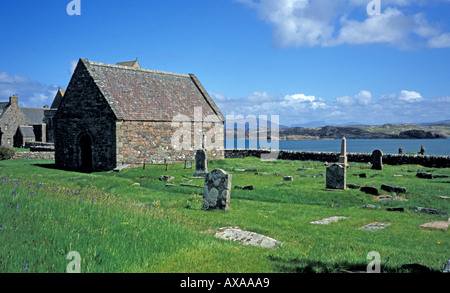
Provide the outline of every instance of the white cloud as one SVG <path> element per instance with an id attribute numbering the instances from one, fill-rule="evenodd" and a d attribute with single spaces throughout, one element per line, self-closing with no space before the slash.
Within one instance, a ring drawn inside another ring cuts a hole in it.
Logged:
<path id="1" fill-rule="evenodd" d="M 446 33 L 444 34 L 438 35 L 433 37 L 429 39 L 428 43 L 429 47 L 434 48 L 450 48 L 450 33 Z"/>
<path id="2" fill-rule="evenodd" d="M 364 105 L 369 105 L 372 99 L 372 95 L 369 91 L 365 90 L 361 90 L 356 96 L 355 94 L 355 99 L 357 100 L 359 104 Z"/>
<path id="3" fill-rule="evenodd" d="M 410 91 L 402 90 L 399 95 L 398 98 L 400 100 L 408 102 L 419 102 L 423 100 L 423 99 L 420 93 L 414 91 Z"/>
<path id="4" fill-rule="evenodd" d="M 273 36 L 275 45 L 283 47 L 304 47 L 321 46 L 325 47 L 346 44 L 358 45 L 363 44 L 382 43 L 403 49 L 412 48 L 418 41 L 422 44 L 431 48 L 450 47 L 450 34 L 441 31 L 437 25 L 430 24 L 423 13 L 406 14 L 402 11 L 408 6 L 413 7 L 427 5 L 428 1 L 420 0 L 382 0 L 381 15 L 367 16 L 366 8 L 370 1 L 366 0 L 243 0 L 235 0 L 256 10 L 260 18 L 272 25 L 273 29 Z M 435 0 L 444 4 L 450 1 L 444 0 Z M 361 15 L 365 16 L 362 20 Z"/>
<path id="5" fill-rule="evenodd" d="M 365 90 L 362 90 L 357 94 L 353 97 L 346 95 L 348 96 L 344 96 L 338 97 L 336 99 L 337 103 L 344 106 L 361 105 L 369 105 L 372 99 L 372 95 L 369 91 Z"/>
<path id="6" fill-rule="evenodd" d="M 350 106 L 354 104 L 355 102 L 353 98 L 349 96 L 344 96 L 340 97 L 337 97 L 336 100 L 339 104 L 346 106 Z"/>
<path id="7" fill-rule="evenodd" d="M 233 99 L 219 94 L 210 94 L 224 115 L 241 115 L 245 117 L 249 115 L 268 115 L 279 115 L 280 124 L 289 125 L 319 121 L 329 124 L 339 124 L 351 122 L 357 122 L 365 124 L 377 124 L 405 122 L 410 123 L 430 122 L 449 119 L 448 110 L 450 103 L 450 97 L 432 98 L 423 98 L 421 94 L 415 91 L 402 90 L 398 92 L 384 95 L 374 99 L 370 91 L 362 90 L 356 94 L 337 97 L 333 100 L 328 100 L 311 95 L 301 93 L 282 96 L 278 94 L 271 95 L 264 92 L 260 93 L 256 92 L 249 96 L 237 99 Z M 251 103 L 250 100 L 259 95 L 264 96 L 265 101 Z"/>
<path id="8" fill-rule="evenodd" d="M 295 94 L 293 95 L 288 95 L 284 97 L 284 100 L 287 101 L 304 102 L 313 102 L 316 100 L 315 96 L 307 96 L 303 94 Z"/>
<path id="9" fill-rule="evenodd" d="M 51 105 L 58 89 L 58 86 L 54 85 L 47 85 L 31 80 L 25 76 L 11 75 L 6 72 L 0 72 L 0 101 L 7 101 L 10 96 L 15 95 L 19 96 L 19 105 L 29 107 L 42 107 L 45 105 Z"/>

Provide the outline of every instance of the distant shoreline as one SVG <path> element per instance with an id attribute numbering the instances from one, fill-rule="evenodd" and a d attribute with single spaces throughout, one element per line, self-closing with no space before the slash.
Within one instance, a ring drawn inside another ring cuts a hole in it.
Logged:
<path id="1" fill-rule="evenodd" d="M 282 141 L 292 141 L 301 140 L 305 141 L 310 140 L 338 140 L 343 138 L 325 138 L 309 137 L 305 137 L 301 136 L 303 137 L 281 137 L 277 140 Z M 366 137 L 362 138 L 345 138 L 349 140 L 354 139 L 401 139 L 407 140 L 408 139 L 449 139 L 450 137 L 430 138 L 403 138 L 393 137 L 389 138 L 373 137 Z"/>

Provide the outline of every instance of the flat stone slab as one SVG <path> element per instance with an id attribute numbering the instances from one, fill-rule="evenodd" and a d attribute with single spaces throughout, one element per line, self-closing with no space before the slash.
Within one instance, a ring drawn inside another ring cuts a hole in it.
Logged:
<path id="1" fill-rule="evenodd" d="M 131 166 L 128 164 L 123 164 L 125 165 L 121 165 L 115 168 L 114 171 L 119 172 Z"/>
<path id="2" fill-rule="evenodd" d="M 170 181 L 174 179 L 176 178 L 174 176 L 166 175 L 161 175 L 159 178 L 160 181 Z"/>
<path id="3" fill-rule="evenodd" d="M 384 223 L 374 222 L 359 228 L 359 229 L 364 230 L 375 231 L 386 228 L 388 226 L 392 224 L 390 223 Z"/>
<path id="4" fill-rule="evenodd" d="M 408 201 L 408 199 L 406 198 L 394 196 L 393 198 L 391 195 L 380 195 L 375 197 L 374 201 L 388 201 L 392 200 L 397 201 Z"/>
<path id="5" fill-rule="evenodd" d="M 450 223 L 450 222 L 440 221 L 436 221 L 434 222 L 425 223 L 420 225 L 419 224 L 419 228 L 427 228 L 443 230 L 447 230 Z"/>
<path id="6" fill-rule="evenodd" d="M 278 241 L 274 239 L 254 232 L 246 231 L 238 227 L 226 227 L 222 228 L 219 228 L 215 235 L 216 239 L 217 238 L 239 242 L 245 245 L 249 245 L 256 246 L 264 248 L 276 248 L 282 245 L 282 242 Z"/>
<path id="7" fill-rule="evenodd" d="M 418 211 L 422 213 L 433 214 L 438 214 L 445 215 L 449 214 L 447 212 L 434 209 L 422 207 L 410 207 L 409 210 L 414 211 Z"/>
<path id="8" fill-rule="evenodd" d="M 333 216 L 333 217 L 322 219 L 317 221 L 309 222 L 312 224 L 324 224 L 326 225 L 335 222 L 339 221 L 341 219 L 345 219 L 348 217 L 340 216 Z"/>

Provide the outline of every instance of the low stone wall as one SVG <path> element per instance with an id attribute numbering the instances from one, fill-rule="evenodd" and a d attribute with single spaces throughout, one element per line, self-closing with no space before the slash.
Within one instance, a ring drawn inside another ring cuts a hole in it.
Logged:
<path id="1" fill-rule="evenodd" d="M 55 156 L 55 153 L 53 152 L 16 152 L 12 159 L 24 159 L 43 160 L 54 160 Z"/>
<path id="2" fill-rule="evenodd" d="M 385 154 L 383 156 L 383 163 L 390 165 L 415 164 L 429 167 L 446 168 L 450 168 L 450 156 L 413 155 Z M 277 158 L 281 160 L 317 161 L 326 162 L 338 162 L 340 153 L 338 152 L 317 152 L 295 151 L 288 151 L 280 150 Z M 225 151 L 225 158 L 242 158 L 251 156 L 260 158 L 262 153 L 267 153 L 271 152 L 267 150 L 249 149 L 229 149 Z M 366 163 L 370 162 L 372 153 L 347 153 L 347 158 L 349 162 L 355 162 Z"/>
<path id="3" fill-rule="evenodd" d="M 54 152 L 55 148 L 54 147 L 54 143 L 40 142 L 26 142 L 25 144 L 25 148 L 29 148 L 31 152 Z"/>

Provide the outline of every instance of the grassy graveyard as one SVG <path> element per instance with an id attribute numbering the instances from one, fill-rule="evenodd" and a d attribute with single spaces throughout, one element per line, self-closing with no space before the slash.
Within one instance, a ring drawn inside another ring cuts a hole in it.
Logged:
<path id="1" fill-rule="evenodd" d="M 334 273 L 344 271 L 365 270 L 371 260 L 366 257 L 371 250 L 378 252 L 381 259 L 381 273 L 409 273 L 418 268 L 422 271 L 441 272 L 449 257 L 450 238 L 448 230 L 420 228 L 421 224 L 436 221 L 447 221 L 450 215 L 422 213 L 409 208 L 422 207 L 450 213 L 450 178 L 416 178 L 417 169 L 436 175 L 450 175 L 450 169 L 435 169 L 415 165 L 385 166 L 383 171 L 368 169 L 366 164 L 351 163 L 347 173 L 347 184 L 376 187 L 381 195 L 390 195 L 392 199 L 366 194 L 359 189 L 325 190 L 325 165 L 319 162 L 279 161 L 262 161 L 258 158 L 209 160 L 208 171 L 219 167 L 232 175 L 232 186 L 253 186 L 253 190 L 232 189 L 229 211 L 201 211 L 204 179 L 193 178 L 194 169 L 185 169 L 184 163 L 165 165 L 149 165 L 125 170 L 87 174 L 54 169 L 53 161 L 14 160 L 0 161 L 0 272 L 34 273 L 39 272 L 65 272 L 70 260 L 65 258 L 70 251 L 77 251 L 81 257 L 81 272 L 88 273 L 98 272 L 227 273 L 286 273 L 305 272 Z M 218 228 L 234 226 L 271 237 L 283 243 L 281 247 L 269 249 L 218 239 L 214 235 Z M 382 184 L 407 188 L 407 193 L 397 194 L 380 189 Z M 313 224 L 309 222 L 335 216 L 346 217 L 336 222 L 325 225 Z M 391 224 L 383 229 L 372 231 L 359 229 L 374 222 Z M 175 177 L 170 181 L 159 181 L 161 174 Z M 293 176 L 293 181 L 284 181 L 282 176 Z"/>

